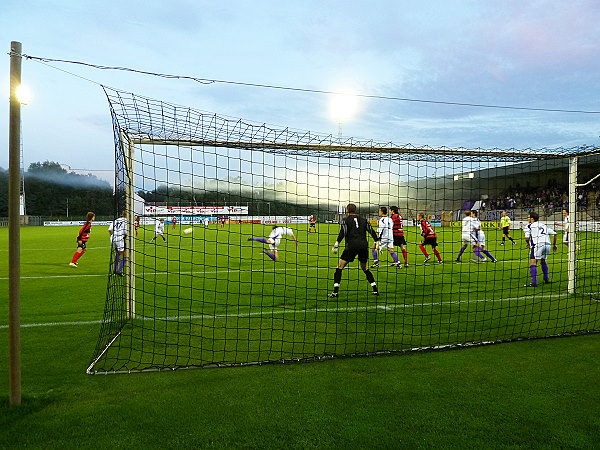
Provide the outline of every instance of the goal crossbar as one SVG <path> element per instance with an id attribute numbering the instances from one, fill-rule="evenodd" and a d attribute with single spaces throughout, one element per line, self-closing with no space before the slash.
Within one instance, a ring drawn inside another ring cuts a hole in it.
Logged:
<path id="1" fill-rule="evenodd" d="M 129 141 L 135 145 L 153 145 L 186 146 L 191 147 L 200 146 L 246 150 L 273 151 L 281 151 L 287 154 L 294 153 L 301 153 L 306 155 L 315 154 L 315 156 L 326 153 L 328 157 L 342 157 L 348 153 L 363 154 L 403 154 L 414 155 L 417 159 L 421 157 L 446 156 L 464 156 L 468 153 L 469 158 L 525 160 L 534 160 L 563 159 L 568 157 L 593 155 L 600 152 L 600 148 L 586 148 L 581 151 L 569 154 L 554 151 L 487 148 L 468 149 L 462 148 L 445 148 L 398 146 L 372 143 L 368 145 L 354 144 L 338 144 L 326 143 L 325 139 L 317 143 L 248 141 L 241 141 L 206 139 L 169 139 L 148 136 L 144 137 L 128 134 Z"/>

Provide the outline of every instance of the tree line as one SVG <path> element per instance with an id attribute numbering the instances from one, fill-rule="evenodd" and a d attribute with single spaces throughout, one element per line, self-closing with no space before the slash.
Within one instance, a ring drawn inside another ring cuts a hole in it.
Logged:
<path id="1" fill-rule="evenodd" d="M 92 175 L 81 175 L 66 171 L 56 162 L 47 161 L 31 163 L 24 175 L 26 210 L 27 215 L 54 218 L 78 218 L 85 215 L 88 211 L 94 211 L 97 216 L 113 216 L 115 207 L 113 189 L 108 183 Z M 138 194 L 146 201 L 174 205 L 188 205 L 221 206 L 248 205 L 250 215 L 317 215 L 319 211 L 327 211 L 328 207 L 316 204 L 311 205 L 273 199 L 258 199 L 250 195 L 205 191 L 199 192 L 183 187 L 170 187 L 162 185 L 151 191 L 138 190 Z M 0 217 L 8 217 L 8 171 L 0 167 Z"/>
<path id="2" fill-rule="evenodd" d="M 93 211 L 100 216 L 113 214 L 114 206 L 113 190 L 110 184 L 92 175 L 81 175 L 66 171 L 56 162 L 46 161 L 32 163 L 24 174 L 25 196 L 25 207 L 27 215 L 34 216 L 43 216 L 53 218 L 79 217 L 83 216 L 89 211 Z M 8 217 L 8 171 L 0 167 L 0 217 Z"/>

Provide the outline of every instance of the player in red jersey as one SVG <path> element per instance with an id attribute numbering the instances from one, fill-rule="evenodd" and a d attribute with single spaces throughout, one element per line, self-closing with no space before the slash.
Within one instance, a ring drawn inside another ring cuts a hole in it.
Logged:
<path id="1" fill-rule="evenodd" d="M 398 211 L 398 206 L 391 206 L 390 209 L 392 213 L 391 218 L 394 224 L 393 227 L 393 235 L 394 245 L 399 247 L 403 255 L 404 261 L 404 266 L 408 267 L 407 257 L 406 242 L 403 227 L 403 220 Z"/>
<path id="2" fill-rule="evenodd" d="M 172 229 L 175 229 L 176 228 L 177 218 L 174 216 L 172 219 Z"/>
<path id="3" fill-rule="evenodd" d="M 91 212 L 87 212 L 86 221 L 79 231 L 77 238 L 77 249 L 72 258 L 72 261 L 68 264 L 72 267 L 78 267 L 78 260 L 86 251 L 86 244 L 89 238 L 91 231 L 92 223 L 95 218 L 95 213 Z"/>
<path id="4" fill-rule="evenodd" d="M 423 236 L 423 240 L 419 247 L 425 257 L 424 263 L 430 260 L 430 257 L 426 250 L 424 246 L 427 245 L 431 245 L 433 252 L 438 260 L 439 265 L 443 263 L 441 256 L 437 249 L 437 235 L 432 225 L 425 219 L 425 215 L 423 213 L 419 213 L 417 217 L 420 223 L 421 231 L 422 229 L 421 235 Z"/>
<path id="5" fill-rule="evenodd" d="M 316 225 L 317 220 L 314 216 L 311 215 L 310 219 L 309 217 L 309 227 L 308 232 L 317 232 Z"/>
<path id="6" fill-rule="evenodd" d="M 138 236 L 138 232 L 140 225 L 140 221 L 139 216 L 135 216 L 134 224 L 134 228 L 136 237 Z"/>

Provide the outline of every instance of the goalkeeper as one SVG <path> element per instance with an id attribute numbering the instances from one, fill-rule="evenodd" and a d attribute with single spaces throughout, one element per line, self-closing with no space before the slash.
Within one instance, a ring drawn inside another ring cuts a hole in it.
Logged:
<path id="1" fill-rule="evenodd" d="M 358 216 L 356 204 L 347 204 L 346 211 L 346 217 L 342 220 L 340 232 L 332 250 L 335 255 L 338 251 L 339 244 L 345 237 L 346 241 L 346 246 L 340 258 L 334 274 L 334 287 L 332 292 L 327 295 L 331 298 L 337 298 L 339 294 L 339 288 L 342 276 L 342 271 L 348 263 L 353 262 L 355 258 L 358 258 L 360 266 L 373 290 L 373 295 L 378 295 L 378 289 L 373 275 L 368 267 L 369 246 L 367 240 L 366 234 L 369 233 L 376 242 L 379 238 L 371 225 L 366 219 Z"/>

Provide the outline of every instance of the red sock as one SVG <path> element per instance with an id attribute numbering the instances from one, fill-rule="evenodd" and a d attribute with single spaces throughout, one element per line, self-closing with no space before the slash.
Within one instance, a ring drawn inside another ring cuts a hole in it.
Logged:
<path id="1" fill-rule="evenodd" d="M 83 254 L 84 253 L 75 252 L 72 259 L 72 263 L 76 263 L 78 260 Z"/>
<path id="2" fill-rule="evenodd" d="M 426 258 L 429 257 L 428 253 L 426 251 L 425 247 L 422 245 L 419 246 L 419 247 L 422 252 Z"/>
<path id="3" fill-rule="evenodd" d="M 438 261 L 442 261 L 441 255 L 440 254 L 437 250 L 437 249 L 434 248 L 433 251 L 438 260 Z"/>
<path id="4" fill-rule="evenodd" d="M 404 249 L 402 249 L 402 253 L 404 258 L 405 265 L 407 262 L 407 251 Z"/>

